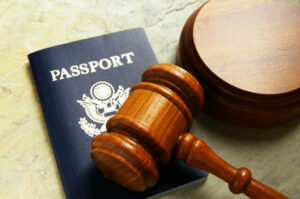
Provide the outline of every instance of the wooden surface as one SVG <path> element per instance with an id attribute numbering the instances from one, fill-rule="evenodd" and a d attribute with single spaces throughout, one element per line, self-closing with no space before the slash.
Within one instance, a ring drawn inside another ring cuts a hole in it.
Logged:
<path id="1" fill-rule="evenodd" d="M 107 123 L 107 134 L 100 134 L 93 139 L 92 144 L 91 156 L 94 162 L 104 175 L 120 185 L 134 191 L 143 191 L 147 188 L 153 186 L 158 179 L 155 160 L 157 164 L 166 165 L 166 167 L 172 152 L 176 147 L 176 155 L 179 159 L 183 159 L 188 165 L 196 167 L 209 172 L 213 174 L 227 182 L 231 191 L 236 194 L 243 193 L 252 198 L 265 199 L 281 198 L 283 199 L 287 197 L 252 178 L 251 172 L 246 168 L 241 168 L 237 169 L 223 160 L 212 151 L 201 139 L 197 139 L 190 133 L 185 133 L 191 125 L 191 113 L 201 109 L 203 106 L 203 96 L 202 87 L 194 77 L 186 71 L 177 66 L 169 64 L 161 64 L 152 66 L 145 71 L 142 78 L 144 82 L 136 84 L 132 89 L 131 94 L 120 109 Z"/>
<path id="2" fill-rule="evenodd" d="M 255 0 L 251 1 L 243 0 L 210 0 L 193 14 L 186 23 L 182 33 L 179 51 L 182 65 L 194 74 L 203 84 L 206 91 L 208 100 L 207 109 L 211 114 L 226 121 L 247 126 L 264 127 L 269 127 L 288 120 L 300 112 L 300 30 L 300 10 L 284 0 Z"/>
<path id="3" fill-rule="evenodd" d="M 155 165 L 153 158 L 159 165 L 166 165 L 169 161 L 173 150 L 179 136 L 190 128 L 192 121 L 192 114 L 190 110 L 198 110 L 202 107 L 203 97 L 202 89 L 199 83 L 192 75 L 180 68 L 169 64 L 160 64 L 147 69 L 143 75 L 143 82 L 137 84 L 133 87 L 130 95 L 115 115 L 107 121 L 107 127 L 108 134 L 100 134 L 93 139 L 91 155 L 93 160 L 98 167 L 113 180 L 125 187 L 137 191 L 143 191 L 148 187 L 152 187 L 157 180 L 157 176 L 152 173 L 157 173 L 155 166 L 148 165 Z M 149 172 L 143 172 L 147 170 L 152 172 L 151 178 L 147 177 Z M 115 167 L 108 167 L 109 163 L 119 165 Z M 120 147 L 110 147 L 118 143 L 120 143 Z M 185 101 L 190 105 L 186 106 Z M 193 102 L 199 102 L 195 105 Z M 123 134 L 122 138 L 119 134 Z M 153 169 L 145 169 L 150 167 Z M 144 152 L 147 155 L 143 156 Z"/>
<path id="4" fill-rule="evenodd" d="M 189 0 L 163 1 L 159 0 L 143 1 L 135 0 L 129 1 L 117 0 L 89 1 L 83 0 L 63 1 L 31 1 L 29 7 L 27 2 L 7 0 L 8 1 L 0 1 L 1 25 L 0 37 L 5 39 L 0 40 L 0 107 L 1 111 L 0 116 L 0 198 L 25 199 L 41 198 L 48 199 L 64 199 L 65 196 L 38 98 L 27 57 L 30 52 L 51 46 L 135 27 L 144 27 L 159 62 L 175 63 L 176 52 L 181 31 L 185 22 L 192 13 L 203 4 L 206 0 Z M 299 198 L 300 192 L 300 117 L 278 126 L 268 129 L 257 129 L 240 127 L 223 122 L 203 112 L 193 119 L 192 132 L 198 137 L 204 140 L 215 152 L 235 166 L 246 166 L 250 168 L 254 177 L 292 198 Z M 155 198 L 162 199 L 193 199 L 197 198 L 206 199 L 245 199 L 244 194 L 234 195 L 229 191 L 227 184 L 213 175 L 209 175 L 204 184 L 195 184 Z M 288 0 L 293 4 L 300 8 L 300 0 Z"/>
<path id="5" fill-rule="evenodd" d="M 300 88 L 300 82 L 300 10 L 291 4 L 284 0 L 228 0 L 224 1 L 220 0 L 211 0 L 200 11 L 196 18 L 193 31 L 195 47 L 202 60 L 211 72 L 227 83 L 245 91 L 261 94 L 278 94 L 287 93 Z"/>
<path id="6" fill-rule="evenodd" d="M 151 155 L 139 144 L 134 140 L 127 136 L 121 134 L 115 133 L 111 133 L 107 134 L 103 134 L 100 136 L 94 138 L 91 147 L 92 149 L 91 156 L 94 162 L 101 170 L 107 178 L 111 179 L 117 183 L 122 185 L 127 188 L 131 190 L 140 191 L 144 191 L 148 187 L 154 186 L 158 178 L 158 174 L 156 164 Z"/>
<path id="7" fill-rule="evenodd" d="M 177 143 L 176 148 L 176 157 L 185 161 L 185 163 L 191 166 L 196 167 L 209 172 L 215 175 L 223 180 L 228 183 L 231 192 L 236 194 L 245 193 L 249 198 L 256 199 L 287 199 L 288 197 L 276 191 L 269 187 L 254 179 L 249 169 L 243 167 L 238 169 L 234 167 L 225 161 L 213 152 L 206 144 L 202 139 L 197 139 L 193 134 L 189 133 L 185 133 L 180 136 Z"/>

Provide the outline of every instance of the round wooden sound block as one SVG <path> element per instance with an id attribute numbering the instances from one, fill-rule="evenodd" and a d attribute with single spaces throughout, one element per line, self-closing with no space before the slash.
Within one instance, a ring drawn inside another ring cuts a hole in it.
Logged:
<path id="1" fill-rule="evenodd" d="M 288 120 L 300 113 L 300 10 L 284 0 L 210 0 L 192 14 L 186 23 L 181 34 L 178 58 L 178 63 L 192 73 L 202 83 L 206 96 L 206 110 L 213 115 L 226 121 L 236 124 L 254 127 L 269 127 Z"/>

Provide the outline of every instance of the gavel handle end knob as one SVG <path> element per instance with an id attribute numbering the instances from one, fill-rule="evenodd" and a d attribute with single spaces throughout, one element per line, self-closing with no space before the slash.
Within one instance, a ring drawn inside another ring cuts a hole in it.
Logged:
<path id="1" fill-rule="evenodd" d="M 185 133 L 179 137 L 176 146 L 175 153 L 177 158 L 185 161 L 185 163 L 191 166 L 199 168 L 215 175 L 223 180 L 229 184 L 229 188 L 232 192 L 236 194 L 241 193 L 245 194 L 251 198 L 272 199 L 284 199 L 289 198 L 284 195 L 278 192 L 254 179 L 252 177 L 250 170 L 246 168 L 236 168 L 231 165 L 225 161 L 212 151 L 206 144 L 203 140 L 196 138 L 193 134 L 189 133 Z"/>

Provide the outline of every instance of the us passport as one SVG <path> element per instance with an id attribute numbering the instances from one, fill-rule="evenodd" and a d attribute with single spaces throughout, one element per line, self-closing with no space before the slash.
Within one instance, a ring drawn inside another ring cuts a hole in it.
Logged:
<path id="1" fill-rule="evenodd" d="M 90 145 L 92 138 L 101 133 L 106 133 L 106 121 L 115 114 L 127 98 L 133 85 L 141 81 L 141 76 L 144 70 L 150 66 L 158 64 L 157 60 L 142 28 L 138 28 L 60 45 L 34 52 L 28 55 L 39 96 L 50 139 L 60 174 L 66 197 L 71 198 L 89 199 L 98 198 L 141 198 L 154 197 L 170 191 L 175 190 L 187 185 L 201 182 L 206 178 L 207 173 L 185 165 L 180 161 L 172 160 L 167 168 L 159 168 L 159 180 L 155 186 L 141 193 L 134 192 L 126 189 L 105 178 L 92 161 L 89 154 L 91 149 Z"/>

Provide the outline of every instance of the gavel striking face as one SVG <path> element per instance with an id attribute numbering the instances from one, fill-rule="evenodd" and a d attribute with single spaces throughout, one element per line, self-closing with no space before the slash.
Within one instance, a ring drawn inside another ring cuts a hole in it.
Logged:
<path id="1" fill-rule="evenodd" d="M 251 198 L 287 198 L 287 197 L 252 178 L 249 170 L 245 168 L 241 168 L 237 169 L 226 162 L 218 156 L 201 140 L 196 138 L 190 133 L 186 133 L 192 123 L 192 116 L 198 113 L 202 108 L 204 104 L 204 99 L 202 87 L 196 79 L 188 72 L 174 65 L 168 64 L 159 64 L 149 68 L 143 73 L 142 82 L 137 84 L 133 87 L 130 95 L 115 115 L 107 121 L 107 129 L 108 133 L 99 135 L 94 138 L 91 145 L 91 156 L 94 162 L 103 173 L 107 177 L 126 188 L 136 191 L 144 191 L 146 188 L 154 185 L 158 179 L 157 165 L 166 165 L 169 161 L 174 148 L 177 159 L 184 159 L 186 164 L 205 170 L 219 177 L 228 183 L 230 190 L 234 193 L 239 193 L 243 192 Z"/>

